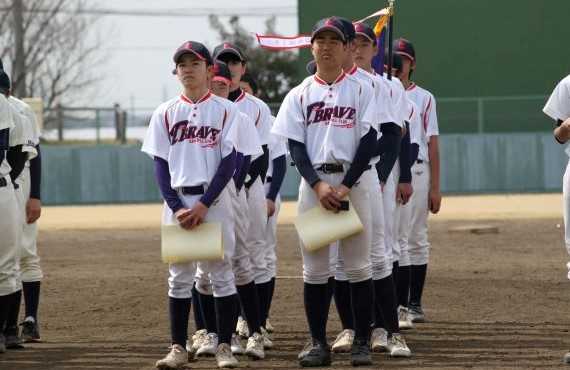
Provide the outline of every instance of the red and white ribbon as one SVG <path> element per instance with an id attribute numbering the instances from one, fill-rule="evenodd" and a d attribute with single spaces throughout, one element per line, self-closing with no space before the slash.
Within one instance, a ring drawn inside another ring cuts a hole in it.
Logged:
<path id="1" fill-rule="evenodd" d="M 281 50 L 296 49 L 301 48 L 310 47 L 311 43 L 310 44 L 311 39 L 310 36 L 304 35 L 300 35 L 291 37 L 277 36 L 272 36 L 255 34 L 255 35 L 260 46 L 267 49 L 276 50 Z"/>
<path id="2" fill-rule="evenodd" d="M 353 23 L 361 23 L 369 19 L 376 17 L 378 17 L 391 14 L 390 13 L 390 9 L 388 8 L 384 8 L 372 14 L 371 14 L 364 18 Z"/>

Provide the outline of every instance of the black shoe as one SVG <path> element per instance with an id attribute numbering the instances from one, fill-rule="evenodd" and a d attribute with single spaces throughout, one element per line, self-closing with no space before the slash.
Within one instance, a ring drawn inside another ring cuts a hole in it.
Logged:
<path id="1" fill-rule="evenodd" d="M 426 321 L 424 312 L 421 306 L 421 305 L 410 304 L 408 308 L 408 313 L 410 318 L 413 323 L 423 323 Z"/>
<path id="2" fill-rule="evenodd" d="M 355 338 L 352 345 L 351 354 L 351 363 L 353 367 L 361 366 L 365 366 L 372 365 L 372 359 L 370 353 L 370 345 L 368 341 L 364 339 Z"/>
<path id="3" fill-rule="evenodd" d="M 39 326 L 36 320 L 32 317 L 28 317 L 20 324 L 22 327 L 22 333 L 21 338 L 24 343 L 37 342 L 41 341 L 39 330 Z"/>
<path id="4" fill-rule="evenodd" d="M 11 328 L 6 328 L 4 332 L 5 342 L 5 348 L 8 349 L 23 349 L 22 342 L 19 336 L 19 331 L 17 327 L 9 327 Z"/>
<path id="5" fill-rule="evenodd" d="M 315 367 L 330 366 L 331 362 L 331 355 L 330 348 L 327 343 L 323 343 L 313 340 L 310 348 L 306 348 L 308 351 L 300 358 L 299 363 L 301 367 Z"/>

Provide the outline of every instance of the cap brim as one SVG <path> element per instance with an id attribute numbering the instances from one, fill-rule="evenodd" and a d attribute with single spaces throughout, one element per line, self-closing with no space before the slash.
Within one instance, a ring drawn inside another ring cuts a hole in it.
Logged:
<path id="1" fill-rule="evenodd" d="M 316 73 L 316 64 L 314 60 L 309 62 L 308 62 L 306 66 L 306 71 L 311 75 Z"/>
<path id="2" fill-rule="evenodd" d="M 225 54 L 230 54 L 236 56 L 240 61 L 244 62 L 245 60 L 239 52 L 239 51 L 236 50 L 232 48 L 226 48 L 219 52 L 215 58 L 218 59 Z"/>
<path id="3" fill-rule="evenodd" d="M 362 36 L 366 38 L 372 42 L 375 43 L 376 41 L 376 39 L 371 37 L 370 35 L 364 32 L 355 32 L 356 36 Z"/>
<path id="4" fill-rule="evenodd" d="M 212 81 L 222 82 L 226 84 L 226 85 L 230 85 L 232 81 L 222 76 L 214 76 L 212 79 Z"/>
<path id="5" fill-rule="evenodd" d="M 184 49 L 177 52 L 173 58 L 175 63 L 178 64 L 181 57 L 186 54 L 191 54 L 195 55 L 198 59 L 205 61 L 208 61 L 204 57 L 195 51 L 193 50 L 188 49 Z"/>
<path id="6" fill-rule="evenodd" d="M 400 55 L 409 59 L 412 61 L 415 61 L 415 58 L 411 55 L 408 53 L 401 51 L 397 51 L 396 54 Z"/>
<path id="7" fill-rule="evenodd" d="M 315 39 L 317 35 L 323 32 L 327 31 L 331 31 L 335 33 L 340 37 L 342 41 L 346 41 L 345 35 L 344 34 L 341 30 L 336 27 L 332 26 L 323 26 L 312 33 L 311 42 Z"/>

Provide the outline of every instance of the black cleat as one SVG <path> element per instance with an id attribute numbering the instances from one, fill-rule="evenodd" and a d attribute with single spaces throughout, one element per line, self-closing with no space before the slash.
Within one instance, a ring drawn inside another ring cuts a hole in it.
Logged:
<path id="1" fill-rule="evenodd" d="M 17 326 L 14 327 L 6 328 L 4 332 L 5 342 L 5 348 L 8 349 L 23 349 L 22 342 L 19 336 L 19 331 L 17 327 Z"/>
<path id="2" fill-rule="evenodd" d="M 315 367 L 330 366 L 331 362 L 331 354 L 330 347 L 325 343 L 321 343 L 313 339 L 311 346 L 306 348 L 304 352 L 299 361 L 300 367 Z"/>
<path id="3" fill-rule="evenodd" d="M 20 324 L 22 327 L 22 333 L 21 338 L 24 343 L 37 342 L 41 341 L 39 330 L 39 326 L 36 320 L 32 317 L 28 317 Z"/>
<path id="4" fill-rule="evenodd" d="M 370 345 L 368 341 L 364 339 L 355 338 L 352 346 L 351 353 L 351 365 L 355 367 L 360 366 L 365 366 L 372 365 L 372 359 L 370 353 Z"/>

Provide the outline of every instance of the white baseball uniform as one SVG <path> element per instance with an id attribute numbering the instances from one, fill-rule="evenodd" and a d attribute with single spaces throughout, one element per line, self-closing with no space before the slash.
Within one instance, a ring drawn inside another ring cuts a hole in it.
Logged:
<path id="1" fill-rule="evenodd" d="M 0 296 L 8 295 L 16 292 L 22 289 L 21 280 L 19 274 L 19 248 L 21 229 L 21 219 L 22 215 L 18 205 L 15 193 L 9 173 L 12 170 L 5 157 L 0 163 L 0 178 L 2 182 L 0 189 L 0 228 Z M 7 132 L 3 130 L 9 130 L 8 137 L 4 136 L 0 138 L 0 149 L 6 153 L 9 148 L 20 144 L 23 140 L 22 136 L 18 137 L 18 131 L 20 135 L 22 130 L 16 130 L 14 119 L 15 113 L 4 95 L 0 94 L 0 132 Z"/>
<path id="2" fill-rule="evenodd" d="M 25 166 L 21 174 L 15 181 L 19 187 L 16 192 L 19 205 L 24 217 L 22 226 L 21 241 L 21 249 L 20 262 L 21 278 L 23 282 L 34 282 L 42 280 L 43 274 L 40 265 L 40 259 L 37 252 L 37 223 L 28 224 L 25 219 L 27 201 L 29 200 L 31 184 L 30 171 L 30 164 L 29 160 L 38 155 L 35 146 L 39 144 L 39 129 L 34 112 L 28 104 L 10 95 L 8 100 L 13 108 L 19 113 L 21 123 L 24 127 L 23 131 L 26 139 L 22 149 L 29 153 Z"/>
<path id="3" fill-rule="evenodd" d="M 249 225 L 247 237 L 247 247 L 251 259 L 251 263 L 254 273 L 255 284 L 260 284 L 263 277 L 261 271 L 265 271 L 266 267 L 265 255 L 267 246 L 265 232 L 268 219 L 264 187 L 264 181 L 259 176 L 246 191 L 247 197 L 249 216 Z M 250 94 L 244 92 L 236 99 L 235 103 L 240 111 L 248 116 L 255 124 L 261 145 L 268 145 L 270 142 L 270 133 L 272 124 L 270 108 L 264 102 Z"/>
<path id="4" fill-rule="evenodd" d="M 439 136 L 439 131 L 436 110 L 436 102 L 434 96 L 428 91 L 412 83 L 406 90 L 406 94 L 410 100 L 414 103 L 419 113 L 419 121 L 420 127 L 418 141 L 419 151 L 417 160 L 412 167 L 412 185 L 415 193 L 409 203 L 411 211 L 408 242 L 409 265 L 424 265 L 428 263 L 429 259 L 428 223 L 429 208 L 428 210 L 430 183 L 430 172 L 428 148 L 429 141 L 432 136 Z"/>
<path id="5" fill-rule="evenodd" d="M 265 259 L 265 271 L 259 271 L 255 274 L 259 277 L 259 283 L 262 284 L 267 282 L 276 276 L 277 260 L 276 252 L 277 240 L 277 222 L 281 204 L 281 198 L 279 193 L 275 200 L 275 213 L 268 220 L 265 233 L 266 238 Z M 265 184 L 265 194 L 268 194 L 271 184 L 270 179 L 272 178 L 273 172 L 273 160 L 287 154 L 287 149 L 285 141 L 283 137 L 271 134 L 270 141 L 268 146 L 269 152 L 269 166 L 267 176 L 267 180 Z M 273 122 L 276 117 L 272 117 Z"/>
<path id="6" fill-rule="evenodd" d="M 239 147 L 238 138 L 239 113 L 234 104 L 227 100 L 213 95 L 209 92 L 195 103 L 182 95 L 159 106 L 154 112 L 141 150 L 152 157 L 158 157 L 168 161 L 171 179 L 171 187 L 177 191 L 185 207 L 190 208 L 200 199 L 202 195 L 183 195 L 182 187 L 208 186 L 215 174 L 222 159 L 231 153 L 235 147 Z M 229 192 L 226 187 L 210 207 L 204 221 L 221 223 L 224 248 L 224 257 L 222 261 L 198 262 L 199 267 L 208 274 L 213 286 L 214 297 L 225 297 L 236 293 L 234 277 L 231 260 L 233 256 L 235 244 L 234 219 Z M 178 263 L 169 265 L 169 296 L 175 298 L 190 298 L 196 271 L 196 263 Z M 162 224 L 176 224 L 177 220 L 172 211 L 165 202 L 163 209 Z"/>
<path id="7" fill-rule="evenodd" d="M 320 179 L 333 186 L 339 186 L 352 162 L 361 138 L 376 124 L 374 102 L 374 93 L 371 87 L 358 81 L 355 77 L 342 73 L 330 86 L 316 75 L 310 76 L 287 94 L 281 106 L 272 130 L 276 134 L 305 144 L 310 161 L 316 170 L 323 164 L 341 164 L 345 171 L 338 173 L 328 173 L 318 172 Z M 371 175 L 373 171 L 366 171 L 352 188 L 349 194 L 350 201 L 364 226 L 364 231 L 356 235 L 339 241 L 339 256 L 343 259 L 345 272 L 350 282 L 358 282 L 370 279 L 372 275 L 370 256 L 371 234 L 372 226 L 368 182 L 363 179 Z M 315 284 L 326 284 L 330 275 L 330 247 L 326 247 L 314 252 L 309 252 L 301 245 L 303 260 L 303 278 L 306 283 Z M 298 213 L 302 213 L 321 204 L 311 186 L 302 178 L 299 192 Z"/>
<path id="8" fill-rule="evenodd" d="M 545 106 L 543 109 L 544 113 L 556 121 L 564 121 L 570 118 L 570 75 L 560 81 L 552 93 Z M 565 225 L 565 245 L 568 252 L 570 255 L 570 160 L 564 173 L 563 180 L 564 223 Z M 570 146 L 567 146 L 566 152 L 570 157 Z M 570 261 L 567 265 L 569 270 L 568 277 L 570 280 Z"/>

